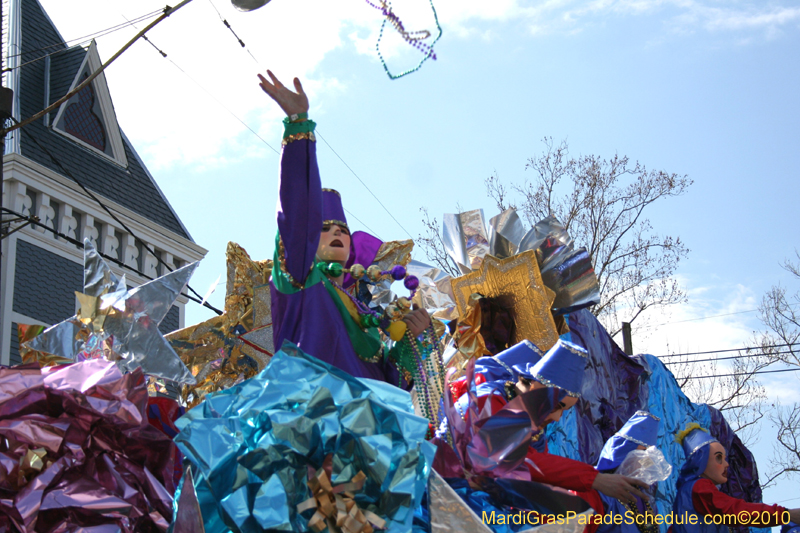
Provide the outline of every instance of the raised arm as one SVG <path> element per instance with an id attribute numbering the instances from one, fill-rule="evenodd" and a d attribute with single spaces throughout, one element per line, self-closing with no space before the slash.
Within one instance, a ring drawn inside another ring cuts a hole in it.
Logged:
<path id="1" fill-rule="evenodd" d="M 289 281 L 297 288 L 303 284 L 315 259 L 322 226 L 322 194 L 313 133 L 314 123 L 307 120 L 308 99 L 298 78 L 294 79 L 294 91 L 284 85 L 268 70 L 269 80 L 259 74 L 260 86 L 281 108 L 287 115 L 283 145 L 277 214 L 277 222 L 283 250 L 278 250 L 284 273 L 289 274 Z"/>

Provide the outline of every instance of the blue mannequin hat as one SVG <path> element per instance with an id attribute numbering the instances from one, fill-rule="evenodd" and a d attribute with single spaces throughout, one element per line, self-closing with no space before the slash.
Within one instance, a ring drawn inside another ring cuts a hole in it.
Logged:
<path id="1" fill-rule="evenodd" d="M 585 349 L 575 344 L 559 339 L 555 345 L 534 365 L 528 369 L 528 374 L 537 381 L 549 387 L 557 387 L 565 391 L 569 396 L 580 397 L 588 353 Z"/>
<path id="2" fill-rule="evenodd" d="M 681 468 L 679 477 L 676 485 L 679 490 L 686 483 L 693 481 L 699 478 L 706 468 L 710 452 L 709 443 L 718 442 L 709 432 L 696 423 L 690 423 L 687 427 L 676 435 L 676 441 L 682 445 L 686 458 L 684 465 Z"/>
<path id="3" fill-rule="evenodd" d="M 696 452 L 701 448 L 713 442 L 718 442 L 708 431 L 696 423 L 690 423 L 685 429 L 676 435 L 676 441 L 682 445 L 686 459 L 688 460 L 692 454 Z"/>
<path id="4" fill-rule="evenodd" d="M 596 466 L 596 470 L 605 471 L 616 469 L 624 460 L 630 451 L 634 450 L 640 445 L 648 447 L 656 446 L 660 419 L 651 413 L 644 411 L 637 411 L 629 419 L 621 429 L 605 443 Z"/>
<path id="5" fill-rule="evenodd" d="M 483 374 L 487 382 L 500 381 L 517 381 L 520 376 L 530 379 L 534 379 L 528 370 L 545 355 L 539 348 L 529 341 L 524 340 L 494 356 L 482 357 L 476 360 L 475 373 Z"/>

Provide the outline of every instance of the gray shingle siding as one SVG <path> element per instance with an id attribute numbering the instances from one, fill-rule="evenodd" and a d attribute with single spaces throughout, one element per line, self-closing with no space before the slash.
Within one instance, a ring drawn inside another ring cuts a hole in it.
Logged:
<path id="1" fill-rule="evenodd" d="M 162 334 L 166 334 L 176 330 L 180 328 L 180 323 L 179 308 L 175 306 L 172 306 L 164 318 L 159 326 L 159 330 L 160 330 Z"/>
<path id="2" fill-rule="evenodd" d="M 185 238 L 192 240 L 135 155 L 131 147 L 123 138 L 129 168 L 124 168 L 45 126 L 41 119 L 25 127 L 26 134 L 20 135 L 22 155 L 62 175 L 60 167 L 28 136 L 33 137 L 56 158 L 66 170 L 92 191 L 126 207 L 161 226 Z M 22 0 L 22 62 L 31 61 L 65 46 L 36 0 Z M 44 97 L 45 61 L 41 60 L 20 68 L 20 105 L 22 118 L 28 117 L 43 109 Z M 51 57 L 50 85 L 52 102 L 64 95 L 74 79 L 85 54 L 85 50 L 75 49 Z M 51 122 L 56 118 L 54 111 L 50 116 Z M 56 44 L 55 48 L 38 50 Z"/>
<path id="3" fill-rule="evenodd" d="M 10 364 L 11 366 L 19 364 L 22 362 L 19 352 L 18 328 L 17 324 L 12 322 L 11 326 L 10 349 Z"/>
<path id="4" fill-rule="evenodd" d="M 18 240 L 16 248 L 16 266 L 14 286 L 13 310 L 50 325 L 55 324 L 75 315 L 75 298 L 74 291 L 83 291 L 83 265 L 48 251 L 26 241 Z"/>

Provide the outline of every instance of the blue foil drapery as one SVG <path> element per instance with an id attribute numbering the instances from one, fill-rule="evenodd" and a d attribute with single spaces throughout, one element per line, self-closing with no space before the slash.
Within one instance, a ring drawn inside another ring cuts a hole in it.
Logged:
<path id="1" fill-rule="evenodd" d="M 349 483 L 362 472 L 366 477 L 362 488 L 354 491 L 353 499 L 364 514 L 372 513 L 386 522 L 391 531 L 410 531 L 414 511 L 421 503 L 435 450 L 425 439 L 429 421 L 414 414 L 409 393 L 385 383 L 356 378 L 306 354 L 287 342 L 259 375 L 232 388 L 213 394 L 176 422 L 180 432 L 175 441 L 192 465 L 197 498 L 207 533 L 222 531 L 306 530 L 315 510 L 298 511 L 298 506 L 310 498 L 309 477 L 324 468 L 336 493 L 336 486 Z"/>

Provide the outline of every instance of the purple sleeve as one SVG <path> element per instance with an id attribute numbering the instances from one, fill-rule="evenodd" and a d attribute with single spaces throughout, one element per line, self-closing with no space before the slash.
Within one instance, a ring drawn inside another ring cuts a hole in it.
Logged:
<path id="1" fill-rule="evenodd" d="M 299 139 L 284 146 L 281 159 L 281 168 L 277 214 L 278 230 L 284 246 L 283 262 L 290 275 L 300 283 L 304 283 L 315 258 L 322 226 L 322 197 L 321 184 L 314 142 L 306 139 Z"/>

